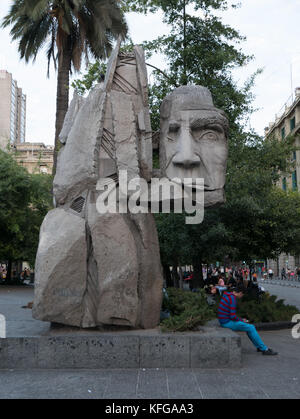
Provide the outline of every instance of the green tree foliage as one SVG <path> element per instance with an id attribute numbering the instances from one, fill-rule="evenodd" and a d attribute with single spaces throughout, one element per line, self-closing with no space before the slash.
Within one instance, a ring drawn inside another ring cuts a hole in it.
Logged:
<path id="1" fill-rule="evenodd" d="M 164 12 L 164 22 L 170 26 L 170 33 L 160 37 L 153 41 L 143 43 L 144 47 L 149 58 L 153 53 L 164 53 L 168 67 L 164 72 L 167 76 L 158 71 L 154 71 L 156 79 L 150 90 L 153 130 L 159 129 L 158 111 L 161 101 L 174 87 L 190 83 L 207 86 L 212 92 L 216 106 L 224 110 L 229 116 L 231 128 L 251 110 L 251 96 L 250 91 L 254 80 L 254 76 L 241 88 L 237 87 L 232 75 L 232 70 L 247 64 L 252 57 L 246 55 L 237 47 L 244 39 L 235 29 L 223 24 L 220 18 L 216 16 L 214 12 L 225 10 L 231 7 L 237 7 L 231 2 L 221 0 L 215 1 L 211 0 L 197 1 L 190 0 L 172 1 L 166 1 L 162 0 L 146 2 L 142 1 L 128 1 L 131 10 L 150 12 L 160 9 Z"/>
<path id="2" fill-rule="evenodd" d="M 9 14 L 3 18 L 2 27 L 12 26 L 11 35 L 13 40 L 18 40 L 20 57 L 24 58 L 27 62 L 31 59 L 35 60 L 39 51 L 48 43 L 47 55 L 48 61 L 48 74 L 51 58 L 58 67 L 56 118 L 54 173 L 56 166 L 56 154 L 59 148 L 59 143 L 58 139 L 68 107 L 69 91 L 69 76 L 72 70 L 79 71 L 83 55 L 88 60 L 90 55 L 96 59 L 107 57 L 111 52 L 113 40 L 120 35 L 124 37 L 127 32 L 127 26 L 118 0 L 13 0 Z"/>
<path id="3" fill-rule="evenodd" d="M 94 63 L 90 63 L 88 67 L 86 72 L 80 78 L 76 79 L 72 82 L 72 86 L 76 91 L 79 95 L 83 96 L 86 92 L 90 91 L 95 85 L 95 84 L 100 82 L 102 78 L 106 71 L 106 67 L 104 63 L 98 60 Z"/>
<path id="4" fill-rule="evenodd" d="M 176 2 L 156 1 L 150 2 L 132 1 L 133 10 L 151 12 L 160 8 L 164 13 L 164 21 L 170 25 L 170 33 L 151 42 L 145 42 L 144 46 L 149 56 L 154 53 L 163 53 L 169 66 L 164 71 L 168 77 L 159 72 L 155 72 L 155 82 L 150 88 L 150 95 L 153 129 L 159 129 L 159 109 L 162 99 L 178 85 L 190 83 L 204 85 L 211 90 L 216 106 L 226 111 L 230 123 L 229 142 L 229 157 L 227 170 L 226 189 L 227 202 L 222 208 L 206 211 L 204 221 L 201 225 L 185 225 L 183 216 L 175 214 L 160 216 L 157 221 L 163 261 L 172 266 L 176 260 L 181 264 L 208 263 L 225 259 L 250 261 L 256 258 L 266 257 L 274 257 L 283 251 L 292 251 L 297 245 L 296 239 L 299 235 L 299 194 L 285 194 L 275 188 L 282 173 L 290 172 L 292 167 L 289 157 L 294 147 L 294 139 L 291 138 L 282 143 L 274 139 L 265 140 L 246 129 L 246 122 L 253 109 L 252 105 L 253 97 L 251 91 L 258 71 L 241 88 L 235 83 L 232 72 L 234 68 L 245 66 L 253 58 L 246 55 L 237 47 L 244 39 L 236 30 L 223 24 L 220 18 L 214 15 L 214 11 L 227 9 L 230 5 L 225 1 L 182 1 Z M 195 278 L 194 286 L 201 285 L 201 269 L 199 278 Z"/>
<path id="5" fill-rule="evenodd" d="M 161 250 L 162 261 L 165 266 L 198 265 L 199 276 L 195 278 L 194 286 L 201 286 L 201 273 L 200 264 L 228 260 L 251 260 L 261 258 L 276 257 L 281 251 L 296 252 L 299 247 L 299 193 L 284 193 L 276 188 L 282 173 L 290 173 L 293 168 L 290 157 L 294 147 L 294 138 L 288 138 L 283 143 L 273 138 L 266 140 L 246 129 L 246 122 L 253 109 L 252 105 L 253 97 L 251 91 L 257 72 L 240 88 L 233 79 L 233 69 L 244 66 L 252 59 L 244 54 L 239 47 L 244 38 L 234 29 L 223 24 L 220 17 L 216 17 L 214 13 L 235 5 L 230 2 L 221 0 L 185 1 L 175 1 L 157 0 L 151 1 L 134 0 L 126 2 L 126 10 L 147 13 L 163 10 L 164 20 L 170 27 L 170 33 L 151 42 L 143 42 L 148 57 L 159 52 L 164 54 L 168 66 L 163 72 L 155 71 L 155 79 L 149 89 L 152 126 L 153 131 L 159 130 L 159 110 L 162 99 L 178 85 L 189 83 L 204 85 L 211 90 L 216 106 L 226 111 L 230 122 L 229 143 L 229 155 L 226 182 L 226 204 L 220 208 L 207 210 L 202 225 L 186 225 L 184 214 L 160 214 L 156 216 Z"/>
<path id="6" fill-rule="evenodd" d="M 27 260 L 33 267 L 38 244 L 39 232 L 40 226 L 44 217 L 50 208 L 52 199 L 51 195 L 52 177 L 45 174 L 37 174 L 31 175 L 22 167 L 18 165 L 11 155 L 0 150 L 0 192 L 1 196 L 0 209 L 0 261 L 18 261 Z"/>
<path id="7" fill-rule="evenodd" d="M 187 0 L 183 1 L 169 0 L 127 0 L 123 2 L 123 11 L 130 11 L 142 13 L 146 13 L 150 12 L 153 13 L 161 9 L 168 15 L 164 18 L 167 20 L 169 15 L 173 16 L 173 13 L 176 14 L 178 4 L 188 6 L 193 3 L 196 10 L 208 11 L 212 8 L 214 9 L 225 10 L 230 6 L 234 8 L 238 6 L 239 3 L 225 0 Z"/>

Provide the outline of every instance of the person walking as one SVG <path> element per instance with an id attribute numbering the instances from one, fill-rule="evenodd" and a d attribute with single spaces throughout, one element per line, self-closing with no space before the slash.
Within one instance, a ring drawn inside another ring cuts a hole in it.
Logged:
<path id="1" fill-rule="evenodd" d="M 281 280 L 286 280 L 286 272 L 284 266 L 281 271 Z"/>
<path id="2" fill-rule="evenodd" d="M 239 285 L 230 292 L 224 292 L 218 308 L 218 319 L 221 327 L 230 329 L 234 331 L 245 331 L 253 344 L 257 348 L 257 352 L 260 352 L 264 355 L 277 355 L 278 353 L 267 347 L 262 340 L 257 331 L 254 325 L 250 324 L 247 319 L 242 319 L 237 316 L 236 311 L 237 299 L 241 299 L 244 295 L 246 291 L 245 287 Z"/>

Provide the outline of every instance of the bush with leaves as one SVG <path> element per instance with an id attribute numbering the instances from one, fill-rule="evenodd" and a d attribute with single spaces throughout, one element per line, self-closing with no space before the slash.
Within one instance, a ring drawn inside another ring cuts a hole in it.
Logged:
<path id="1" fill-rule="evenodd" d="M 1 198 L 0 203 L 0 261 L 4 262 L 8 262 L 8 280 L 10 275 L 11 263 L 14 261 L 27 261 L 32 266 L 34 265 L 35 257 L 39 239 L 39 230 L 43 219 L 52 206 L 52 196 L 51 192 L 52 182 L 52 177 L 46 174 L 30 174 L 16 162 L 11 154 L 4 152 L 0 150 L 0 194 Z"/>
<path id="2" fill-rule="evenodd" d="M 162 331 L 169 332 L 182 332 L 196 329 L 199 326 L 203 325 L 208 321 L 216 318 L 220 299 L 220 296 L 216 296 L 216 303 L 213 307 L 208 305 L 204 289 L 197 292 L 192 292 L 174 288 L 167 288 L 168 298 L 164 298 L 162 309 L 170 312 L 170 317 L 161 322 Z M 245 295 L 242 300 L 238 300 L 237 309 L 237 313 L 239 317 L 248 319 L 252 323 L 266 323 L 282 321 L 291 321 L 292 317 L 300 311 L 297 307 L 290 305 L 286 305 L 282 299 L 268 293 L 265 293 L 254 299 L 253 295 Z"/>
<path id="3" fill-rule="evenodd" d="M 294 306 L 284 304 L 284 299 L 276 299 L 279 297 L 265 293 L 258 299 L 254 299 L 247 296 L 243 297 L 243 299 L 239 301 L 237 309 L 238 315 L 242 318 L 246 318 L 252 323 L 265 323 L 283 321 L 291 321 L 293 315 L 299 313 L 299 309 Z"/>
<path id="4" fill-rule="evenodd" d="M 185 291 L 180 289 L 172 288 L 168 288 L 167 291 L 168 295 L 168 299 L 164 299 L 163 305 L 163 309 L 169 311 L 171 315 L 168 319 L 164 320 L 161 325 L 163 331 L 181 332 L 194 329 L 198 326 L 205 324 L 209 320 L 213 319 L 215 316 L 214 310 L 208 305 L 205 292 L 201 290 L 198 292 Z"/>

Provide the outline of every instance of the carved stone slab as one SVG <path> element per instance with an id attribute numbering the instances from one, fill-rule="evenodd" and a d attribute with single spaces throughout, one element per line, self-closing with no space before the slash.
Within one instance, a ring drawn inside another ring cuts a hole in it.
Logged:
<path id="1" fill-rule="evenodd" d="M 80 326 L 83 314 L 83 308 L 82 303 L 86 288 L 87 264 L 87 253 L 85 220 L 62 209 L 57 208 L 48 213 L 43 222 L 40 232 L 40 240 L 36 260 L 35 293 L 33 311 L 33 317 L 39 320 L 56 322 L 68 325 Z"/>

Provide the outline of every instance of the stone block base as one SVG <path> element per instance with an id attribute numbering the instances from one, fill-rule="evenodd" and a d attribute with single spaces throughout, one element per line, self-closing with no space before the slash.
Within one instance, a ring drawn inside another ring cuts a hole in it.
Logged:
<path id="1" fill-rule="evenodd" d="M 0 339 L 0 369 L 117 369 L 140 368 L 236 368 L 241 366 L 241 337 L 229 330 L 218 329 L 210 331 L 208 327 L 204 332 L 167 334 L 156 331 L 134 331 L 130 332 L 77 335 L 44 336 Z"/>

